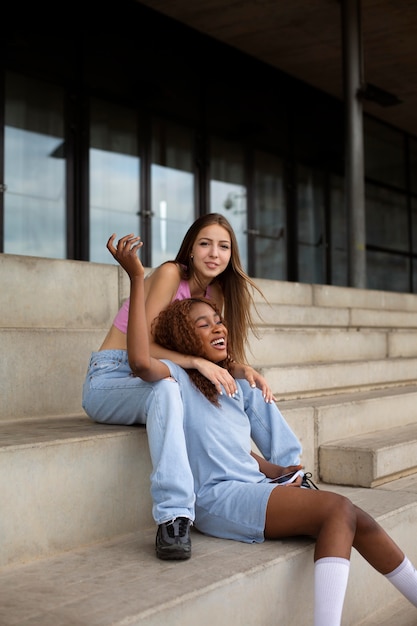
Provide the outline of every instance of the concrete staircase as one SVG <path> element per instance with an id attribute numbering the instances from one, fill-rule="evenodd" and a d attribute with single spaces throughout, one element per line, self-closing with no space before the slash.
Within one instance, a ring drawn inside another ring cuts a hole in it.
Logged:
<path id="1" fill-rule="evenodd" d="M 115 266 L 0 254 L 0 390 L 0 625 L 5 626 L 55 626 L 194 625 L 260 626 L 273 623 L 288 626 L 312 625 L 313 543 L 305 538 L 251 545 L 205 537 L 193 530 L 193 558 L 185 563 L 163 563 L 154 556 L 155 527 L 151 515 L 149 488 L 150 463 L 145 428 L 106 426 L 91 423 L 81 410 L 81 389 L 91 351 L 99 346 L 129 286 L 124 272 Z M 321 487 L 344 493 L 383 523 L 413 561 L 417 563 L 416 525 L 417 511 L 417 296 L 333 287 L 258 280 L 271 305 L 258 301 L 260 341 L 251 340 L 252 363 L 266 375 L 277 396 L 279 407 L 303 443 L 305 464 Z M 354 552 L 343 618 L 344 626 L 392 625 L 417 625 L 417 612 Z"/>
<path id="2" fill-rule="evenodd" d="M 323 482 L 332 484 L 373 487 L 417 471 L 417 295 L 400 294 L 315 285 L 299 285 L 258 281 L 271 305 L 259 305 L 261 341 L 251 343 L 253 357 L 275 391 L 282 412 L 303 441 L 305 462 Z"/>

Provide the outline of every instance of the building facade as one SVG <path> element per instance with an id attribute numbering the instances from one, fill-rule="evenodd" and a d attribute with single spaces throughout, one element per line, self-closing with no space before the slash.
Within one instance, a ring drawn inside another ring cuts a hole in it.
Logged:
<path id="1" fill-rule="evenodd" d="M 146 244 L 142 259 L 148 267 L 174 257 L 186 229 L 197 216 L 209 212 L 221 212 L 230 220 L 237 234 L 243 264 L 252 277 L 348 286 L 348 221 L 345 203 L 345 140 L 344 103 L 268 65 L 131 0 L 111 4 L 91 4 L 87 13 L 78 2 L 50 12 L 50 5 L 27 3 L 7 7 L 7 29 L 2 29 L 3 61 L 0 118 L 0 249 L 2 253 L 113 263 L 105 245 L 110 234 L 139 233 Z M 367 288 L 417 293 L 417 138 L 366 114 L 364 124 Z"/>

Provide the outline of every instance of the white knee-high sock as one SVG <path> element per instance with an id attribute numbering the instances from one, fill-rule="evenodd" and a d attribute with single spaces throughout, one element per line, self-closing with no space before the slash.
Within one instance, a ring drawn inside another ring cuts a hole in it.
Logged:
<path id="1" fill-rule="evenodd" d="M 325 557 L 315 561 L 314 578 L 314 595 L 315 599 L 314 614 L 314 626 L 340 626 L 344 600 L 348 581 L 350 561 L 346 559 L 338 557 Z"/>
<path id="2" fill-rule="evenodd" d="M 415 606 L 417 607 L 417 572 L 413 565 L 406 556 L 402 563 L 390 573 L 386 574 L 386 578 Z"/>

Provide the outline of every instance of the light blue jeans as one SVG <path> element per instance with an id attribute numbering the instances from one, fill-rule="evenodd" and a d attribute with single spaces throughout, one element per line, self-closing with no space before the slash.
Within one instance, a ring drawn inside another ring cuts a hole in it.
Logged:
<path id="1" fill-rule="evenodd" d="M 194 520 L 194 483 L 188 459 L 183 428 L 184 411 L 180 387 L 173 379 L 166 379 L 153 383 L 148 383 L 133 375 L 128 363 L 127 352 L 123 350 L 107 350 L 92 353 L 83 389 L 82 406 L 92 420 L 102 423 L 127 425 L 146 424 L 150 452 L 153 469 L 151 475 L 151 494 L 153 502 L 152 514 L 157 525 L 180 516 Z M 251 423 L 253 440 L 269 461 L 285 466 L 299 463 L 301 451 L 300 443 L 275 405 L 265 403 L 260 390 L 251 388 L 247 381 L 239 379 L 243 394 L 245 410 Z"/>

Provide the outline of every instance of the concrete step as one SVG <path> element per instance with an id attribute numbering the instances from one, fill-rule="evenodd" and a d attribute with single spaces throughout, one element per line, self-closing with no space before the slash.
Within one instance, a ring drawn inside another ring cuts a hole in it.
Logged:
<path id="1" fill-rule="evenodd" d="M 159 561 L 154 556 L 155 527 L 149 526 L 139 531 L 116 537 L 109 541 L 78 548 L 30 563 L 0 568 L 0 623 L 4 626 L 158 626 L 165 623 L 175 626 L 211 626 L 214 622 L 220 626 L 265 626 L 278 623 L 287 626 L 310 626 L 313 622 L 313 542 L 306 539 L 292 539 L 254 544 L 249 544 L 211 538 L 192 530 L 193 556 L 189 561 L 172 563 Z M 409 491 L 392 491 L 344 488 L 336 489 L 367 510 L 380 522 L 401 546 L 413 562 L 417 562 L 417 546 L 415 540 L 415 524 L 417 520 L 417 484 Z M 378 574 L 357 554 L 353 552 L 350 575 L 343 616 L 343 626 L 356 626 L 379 609 L 391 607 L 401 596 L 383 577 Z"/>
<path id="2" fill-rule="evenodd" d="M 347 386 L 385 385 L 416 377 L 417 345 L 414 356 L 408 356 L 403 345 L 408 346 L 408 353 L 413 352 L 417 337 L 413 339 L 404 334 L 378 331 L 364 331 L 329 329 L 266 330 L 260 341 L 251 341 L 249 357 L 256 368 L 263 368 L 271 385 L 281 399 L 283 390 L 292 395 L 299 393 L 309 395 L 330 385 L 331 390 Z M 106 331 L 102 329 L 0 329 L 0 351 L 9 356 L 0 363 L 0 375 L 2 382 L 2 401 L 0 405 L 0 420 L 60 415 L 71 415 L 79 411 L 81 403 L 81 391 L 91 352 L 99 347 Z M 16 395 L 16 379 L 24 381 Z"/>
<path id="3" fill-rule="evenodd" d="M 385 331 L 376 331 L 366 330 L 359 332 L 355 329 L 315 328 L 306 328 L 292 329 L 276 327 L 272 328 L 262 329 L 259 334 L 259 339 L 252 337 L 249 342 L 249 353 L 251 364 L 261 363 L 265 366 L 276 366 L 286 364 L 328 363 L 335 360 L 340 362 L 349 361 L 387 359 L 398 355 L 398 349 L 394 355 L 389 354 L 389 333 Z M 409 337 L 408 353 L 417 358 L 417 328 L 414 337 Z"/>
<path id="4" fill-rule="evenodd" d="M 109 426 L 92 423 L 86 416 L 79 415 L 69 418 L 18 421 L 0 424 L 0 497 L 2 513 L 0 517 L 0 566 L 46 557 L 87 544 L 112 538 L 116 535 L 131 532 L 152 523 L 149 481 L 151 466 L 145 427 Z"/>
<path id="5" fill-rule="evenodd" d="M 306 305 L 261 302 L 256 304 L 253 313 L 258 326 L 284 326 L 292 327 L 296 326 L 307 327 L 333 327 L 358 329 L 363 328 L 417 329 L 417 323 L 415 311 L 399 310 L 391 310 L 375 308 L 351 308 L 340 306 L 334 303 L 330 306 L 318 306 L 310 304 Z"/>
<path id="6" fill-rule="evenodd" d="M 395 332 L 396 344 L 393 339 L 394 335 L 379 331 L 367 331 L 357 332 L 352 330 L 318 329 L 278 330 L 267 330 L 260 341 L 251 342 L 250 360 L 257 369 L 262 369 L 278 398 L 317 395 L 327 390 L 333 393 L 341 388 L 380 387 L 417 379 L 417 345 L 415 356 L 407 356 L 401 345 L 408 345 L 409 352 L 413 351 L 413 340 Z M 2 382 L 2 401 L 0 405 L 0 420 L 19 419 L 59 415 L 72 415 L 81 409 L 81 391 L 91 352 L 99 347 L 106 331 L 102 329 L 39 329 L 14 329 L 0 330 L 0 351 L 9 357 L 0 362 L 0 375 Z M 23 382 L 16 393 L 16 379 Z"/>
<path id="7" fill-rule="evenodd" d="M 2 399 L 0 406 L 0 420 L 21 419 L 59 415 L 70 416 L 80 411 L 82 388 L 92 350 L 98 349 L 107 331 L 102 330 L 66 329 L 37 329 L 26 329 L 0 330 L 0 352 L 7 355 L 7 359 L 0 360 L 0 378 L 3 382 L 1 391 Z M 20 391 L 16 393 L 16 386 Z"/>
<path id="8" fill-rule="evenodd" d="M 90 353 L 99 346 L 121 303 L 129 294 L 129 279 L 117 266 L 0 254 L 0 284 L 3 296 L 0 302 L 0 351 L 9 356 L 0 363 L 1 390 L 0 417 L 0 538 L 0 623 L 4 626 L 78 626 L 144 624 L 151 626 L 219 623 L 247 626 L 275 623 L 306 626 L 312 622 L 312 542 L 292 540 L 253 546 L 207 538 L 193 531 L 193 557 L 190 562 L 167 564 L 156 560 L 153 547 L 155 534 L 149 490 L 150 461 L 145 428 L 94 425 L 81 411 L 81 391 Z M 253 344 L 255 368 L 260 366 L 276 393 L 282 412 L 304 444 L 303 462 L 317 480 L 319 473 L 319 447 L 337 440 L 395 427 L 399 430 L 416 421 L 417 377 L 417 295 L 285 282 L 257 280 L 272 306 L 265 305 L 258 297 L 262 340 Z M 371 489 L 327 486 L 348 494 L 382 522 L 416 564 L 417 560 L 414 529 L 417 519 L 417 487 L 414 475 Z M 343 625 L 355 625 L 398 602 L 398 593 L 354 554 Z M 413 441 L 412 431 L 398 438 L 399 448 Z M 410 450 L 406 472 L 414 468 L 415 450 Z"/>
<path id="9" fill-rule="evenodd" d="M 266 377 L 278 401 L 294 398 L 316 397 L 346 391 L 359 391 L 417 384 L 417 357 L 407 357 L 407 358 L 383 359 L 363 361 L 336 362 L 308 364 L 289 364 L 278 366 L 258 366 L 258 370 Z"/>
<path id="10" fill-rule="evenodd" d="M 318 453 L 318 449 L 324 444 L 340 439 L 346 439 L 354 435 L 360 435 L 397 426 L 403 426 L 415 422 L 417 418 L 417 384 L 395 388 L 381 389 L 334 394 L 321 397 L 294 399 L 278 402 L 279 407 L 286 420 L 302 442 L 303 448 L 303 463 L 316 476 L 320 475 Z"/>
<path id="11" fill-rule="evenodd" d="M 0 565 L 47 557 L 59 551 L 110 538 L 117 534 L 131 532 L 141 526 L 152 523 L 149 478 L 151 467 L 145 427 L 108 426 L 92 423 L 83 413 L 75 416 L 25 420 L 0 423 L 0 494 L 4 504 L 0 518 L 0 535 L 7 540 L 0 542 Z M 303 445 L 303 463 L 316 479 L 320 475 L 318 447 L 334 440 L 392 426 L 394 416 L 398 426 L 408 424 L 415 419 L 417 386 L 278 402 L 279 408 Z M 23 522 L 26 518 L 30 509 L 31 533 Z M 416 464 L 412 458 L 411 468 Z"/>
<path id="12" fill-rule="evenodd" d="M 321 480 L 327 483 L 342 485 L 354 485 L 368 487 L 374 487 L 400 477 L 417 472 L 417 422 L 406 425 L 393 427 L 373 432 L 357 435 L 320 445 L 319 450 L 319 464 Z"/>
<path id="13" fill-rule="evenodd" d="M 125 272 L 114 265 L 58 260 L 3 254 L 0 258 L 0 286 L 3 296 L 0 302 L 0 351 L 9 357 L 0 361 L 0 378 L 2 382 L 2 401 L 0 405 L 0 420 L 62 415 L 70 416 L 80 410 L 81 390 L 90 354 L 100 345 L 121 303 L 129 294 L 129 281 Z M 253 343 L 253 365 L 270 369 L 272 385 L 280 398 L 315 395 L 317 389 L 331 393 L 350 384 L 354 388 L 383 386 L 411 380 L 417 357 L 416 323 L 417 295 L 274 281 L 258 280 L 273 305 L 269 306 L 259 299 L 259 310 L 266 316 L 265 339 Z M 377 360 L 392 361 L 396 362 L 379 378 Z M 345 360 L 352 364 L 352 376 L 341 368 Z M 367 371 L 367 362 L 358 368 L 354 361 L 370 361 L 371 375 Z M 321 365 L 314 373 L 311 364 L 316 361 Z M 326 361 L 333 362 L 330 370 L 323 369 Z M 410 371 L 406 372 L 405 358 L 409 358 Z"/>
<path id="14" fill-rule="evenodd" d="M 257 336 L 251 334 L 249 338 L 249 348 L 254 362 L 272 365 L 286 363 L 297 363 L 385 358 L 417 357 L 417 317 L 415 313 L 405 312 L 358 310 L 348 311 L 344 309 L 325 307 L 309 307 L 282 305 L 275 304 L 270 306 L 266 305 L 264 322 L 259 324 Z"/>
<path id="15" fill-rule="evenodd" d="M 122 269 L 114 265 L 6 254 L 0 254 L 0 284 L 2 295 L 0 302 L 0 312 L 1 328 L 39 328 L 48 329 L 65 328 L 74 329 L 107 328 L 119 306 L 121 288 L 129 294 L 129 280 Z"/>
<path id="16" fill-rule="evenodd" d="M 368 309 L 376 311 L 400 311 L 417 312 L 417 295 L 403 293 L 361 289 L 326 285 L 311 284 L 263 279 L 256 279 L 256 283 L 261 289 L 269 303 L 288 304 L 302 306 L 332 307 L 351 309 Z M 256 303 L 264 303 L 263 299 L 255 292 Z"/>
<path id="17" fill-rule="evenodd" d="M 357 626 L 416 626 L 417 624 L 416 608 L 404 598 L 400 598 L 387 607 L 377 611 L 372 615 L 361 621 Z"/>

